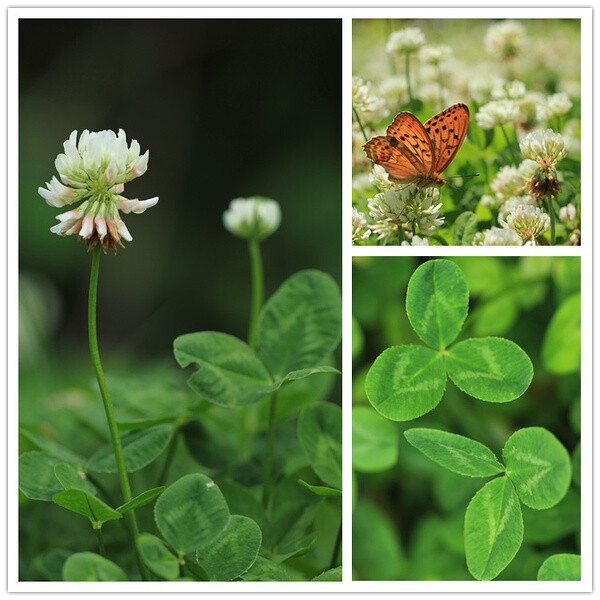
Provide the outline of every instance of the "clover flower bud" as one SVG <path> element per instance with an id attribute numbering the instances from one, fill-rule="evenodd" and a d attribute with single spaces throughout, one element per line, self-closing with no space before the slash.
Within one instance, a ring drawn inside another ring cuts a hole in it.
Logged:
<path id="1" fill-rule="evenodd" d="M 258 196 L 247 198 L 238 198 L 231 201 L 229 207 L 223 214 L 223 223 L 226 229 L 234 235 L 243 239 L 260 241 L 274 233 L 279 227 L 281 220 L 281 212 L 279 204 L 274 200 Z"/>
<path id="2" fill-rule="evenodd" d="M 559 211 L 559 217 L 560 221 L 564 223 L 568 229 L 575 229 L 578 223 L 577 220 L 577 211 L 575 206 L 570 202 L 567 206 L 561 207 Z"/>
<path id="3" fill-rule="evenodd" d="M 421 29 L 414 27 L 410 27 L 404 29 L 395 31 L 390 34 L 386 46 L 386 52 L 390 54 L 411 54 L 415 52 L 425 45 L 426 41 L 425 37 Z"/>
<path id="4" fill-rule="evenodd" d="M 38 192 L 50 206 L 61 207 L 84 200 L 78 207 L 57 216 L 59 223 L 51 228 L 51 232 L 61 235 L 78 235 L 80 239 L 84 239 L 89 250 L 100 244 L 105 252 L 110 248 L 116 253 L 117 246 L 123 247 L 121 239 L 132 241 L 132 237 L 119 215 L 119 211 L 141 213 L 158 202 L 158 197 L 147 200 L 128 200 L 120 195 L 124 190 L 124 184 L 141 175 L 147 170 L 149 151 L 140 157 L 140 144 L 134 139 L 128 147 L 125 133 L 121 128 L 118 133 L 108 130 L 97 132 L 83 131 L 77 141 L 77 130 L 73 131 L 63 145 L 64 151 L 57 156 L 55 164 L 62 183 L 54 176 L 45 188 L 38 188 Z"/>

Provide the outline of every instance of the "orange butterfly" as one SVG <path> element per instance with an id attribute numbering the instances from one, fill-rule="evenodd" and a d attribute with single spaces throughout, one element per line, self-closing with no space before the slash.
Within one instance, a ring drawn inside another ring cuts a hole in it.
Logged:
<path id="1" fill-rule="evenodd" d="M 406 184 L 413 184 L 420 188 L 431 187 L 440 187 L 447 182 L 440 174 L 445 170 L 453 159 L 465 138 L 469 121 L 469 110 L 465 104 L 459 103 L 447 108 L 432 117 L 423 125 L 411 112 L 400 112 L 388 127 L 385 136 L 377 136 L 368 141 L 363 147 L 366 154 L 372 161 L 383 166 L 388 173 L 391 182 Z"/>

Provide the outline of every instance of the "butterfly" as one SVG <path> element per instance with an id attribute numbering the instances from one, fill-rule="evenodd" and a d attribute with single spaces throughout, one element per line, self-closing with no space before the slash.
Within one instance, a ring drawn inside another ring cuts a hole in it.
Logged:
<path id="1" fill-rule="evenodd" d="M 455 156 L 465 138 L 469 122 L 469 109 L 465 104 L 457 103 L 436 114 L 423 124 L 411 112 L 400 112 L 387 128 L 385 136 L 374 137 L 363 146 L 366 155 L 374 162 L 384 167 L 388 174 L 391 182 L 404 184 L 413 184 L 420 188 L 433 187 L 440 187 L 447 182 L 440 174 L 446 169 Z"/>

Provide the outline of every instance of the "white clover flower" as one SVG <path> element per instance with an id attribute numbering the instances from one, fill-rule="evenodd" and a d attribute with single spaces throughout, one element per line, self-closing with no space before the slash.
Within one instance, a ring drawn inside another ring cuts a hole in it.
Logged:
<path id="1" fill-rule="evenodd" d="M 514 230 L 521 238 L 526 245 L 536 245 L 536 239 L 550 228 L 550 217 L 538 207 L 520 204 L 515 207 L 510 211 L 505 220 L 499 218 L 499 222 L 503 228 Z"/>
<path id="2" fill-rule="evenodd" d="M 369 213 L 373 220 L 377 222 L 388 220 L 405 227 L 409 230 L 414 230 L 424 234 L 429 235 L 444 222 L 444 218 L 438 215 L 442 204 L 438 203 L 440 191 L 436 188 L 426 188 L 419 190 L 415 185 L 410 185 L 403 188 L 395 187 L 378 194 L 368 201 Z"/>
<path id="3" fill-rule="evenodd" d="M 560 92 L 547 97 L 544 102 L 537 105 L 536 111 L 537 119 L 542 122 L 547 121 L 554 117 L 561 116 L 569 112 L 572 106 L 572 103 L 567 94 Z"/>
<path id="4" fill-rule="evenodd" d="M 274 200 L 258 196 L 247 198 L 238 198 L 231 201 L 229 207 L 223 214 L 223 223 L 225 228 L 234 235 L 243 239 L 260 241 L 275 232 L 279 227 L 281 220 L 281 212 L 279 204 Z"/>
<path id="5" fill-rule="evenodd" d="M 527 130 L 532 128 L 538 122 L 538 107 L 546 102 L 545 96 L 538 92 L 527 92 L 522 98 L 518 99 L 519 115 L 517 123 L 518 125 Z"/>
<path id="6" fill-rule="evenodd" d="M 376 235 L 378 240 L 383 242 L 383 246 L 398 239 L 398 233 L 399 225 L 389 219 L 385 219 L 370 226 L 371 231 Z"/>
<path id="7" fill-rule="evenodd" d="M 498 220 L 505 220 L 508 215 L 516 206 L 523 205 L 537 206 L 536 202 L 531 196 L 527 195 L 521 196 L 515 196 L 511 197 L 503 203 L 500 207 L 498 211 Z"/>
<path id="8" fill-rule="evenodd" d="M 490 100 L 492 90 L 503 84 L 503 80 L 497 76 L 488 72 L 484 72 L 469 78 L 467 85 L 470 96 L 479 103 L 484 103 Z"/>
<path id="9" fill-rule="evenodd" d="M 495 246 L 518 246 L 523 245 L 523 241 L 516 231 L 509 229 L 503 229 L 495 227 L 476 233 L 474 240 L 474 245 Z"/>
<path id="10" fill-rule="evenodd" d="M 435 46 L 424 46 L 420 48 L 419 57 L 423 63 L 436 66 L 452 58 L 453 54 L 452 48 L 447 45 L 439 45 Z"/>
<path id="11" fill-rule="evenodd" d="M 390 34 L 386 46 L 386 52 L 392 54 L 410 54 L 415 52 L 425 45 L 426 41 L 423 32 L 418 27 L 411 27 L 395 31 Z"/>
<path id="12" fill-rule="evenodd" d="M 519 22 L 506 20 L 489 27 L 485 35 L 484 42 L 486 50 L 490 53 L 498 55 L 502 59 L 510 59 L 515 57 L 523 51 L 527 47 L 528 41 L 524 26 Z"/>
<path id="13" fill-rule="evenodd" d="M 497 198 L 497 197 L 492 195 L 484 194 L 480 199 L 480 204 L 489 208 L 493 210 L 497 209 L 500 204 L 502 203 L 502 199 Z"/>
<path id="14" fill-rule="evenodd" d="M 538 169 L 538 165 L 536 161 L 529 159 L 524 159 L 517 168 L 519 172 L 525 181 L 531 178 Z"/>
<path id="15" fill-rule="evenodd" d="M 559 161 L 566 156 L 567 152 L 564 146 L 564 141 L 561 135 L 550 129 L 539 130 L 529 133 L 520 143 L 520 148 L 522 153 L 526 158 L 536 161 L 542 170 L 550 170 L 554 169 Z"/>
<path id="16" fill-rule="evenodd" d="M 358 242 L 366 240 L 370 236 L 371 232 L 368 225 L 365 215 L 354 207 L 353 206 L 352 211 L 353 228 L 352 231 L 352 243 L 354 244 Z"/>
<path id="17" fill-rule="evenodd" d="M 492 129 L 496 126 L 508 123 L 515 123 L 519 118 L 519 105 L 515 100 L 505 99 L 500 100 L 493 100 L 482 106 L 475 115 L 478 125 L 483 129 Z"/>
<path id="18" fill-rule="evenodd" d="M 413 235 L 410 241 L 411 242 L 406 241 L 402 241 L 401 246 L 429 246 L 429 242 L 427 238 L 424 237 L 422 238 L 417 235 Z"/>
<path id="19" fill-rule="evenodd" d="M 389 106 L 396 107 L 405 103 L 408 96 L 408 89 L 406 83 L 406 77 L 397 75 L 387 77 L 379 83 L 379 91 L 386 100 Z"/>
<path id="20" fill-rule="evenodd" d="M 436 103 L 440 101 L 440 97 L 448 96 L 449 94 L 448 90 L 444 88 L 440 88 L 439 82 L 423 82 L 419 87 L 418 95 L 421 100 L 428 103 Z"/>
<path id="21" fill-rule="evenodd" d="M 567 206 L 561 207 L 559 211 L 559 217 L 560 221 L 566 225 L 568 229 L 574 229 L 578 225 L 577 216 L 577 211 L 575 206 L 570 202 Z"/>
<path id="22" fill-rule="evenodd" d="M 383 166 L 374 163 L 371 173 L 369 175 L 369 182 L 374 186 L 380 190 L 383 190 L 391 188 L 396 186 L 389 179 L 389 175 Z"/>
<path id="23" fill-rule="evenodd" d="M 527 180 L 517 167 L 511 166 L 503 166 L 498 172 L 494 180 L 490 183 L 490 187 L 495 193 L 499 199 L 504 200 L 514 196 L 518 196 L 522 194 Z"/>
<path id="24" fill-rule="evenodd" d="M 526 93 L 526 88 L 524 83 L 517 80 L 507 82 L 497 82 L 495 86 L 492 88 L 491 93 L 492 98 L 496 100 L 507 99 L 515 100 L 524 98 Z"/>
<path id="25" fill-rule="evenodd" d="M 366 122 L 376 122 L 389 114 L 386 104 L 384 99 L 373 94 L 370 83 L 355 75 L 352 81 L 352 107 L 358 113 L 360 118 Z"/>
<path id="26" fill-rule="evenodd" d="M 121 238 L 132 242 L 132 238 L 118 212 L 139 214 L 158 203 L 158 197 L 142 201 L 135 199 L 130 200 L 120 195 L 124 189 L 124 184 L 146 173 L 149 157 L 149 150 L 140 156 L 140 144 L 134 139 L 128 147 L 125 133 L 121 128 L 117 134 L 110 130 L 95 132 L 83 131 L 77 143 L 77 130 L 73 131 L 64 143 L 64 152 L 57 156 L 55 164 L 62 183 L 55 177 L 42 188 L 38 188 L 38 192 L 50 206 L 61 207 L 83 200 L 79 206 L 55 217 L 61 222 L 50 229 L 58 235 L 76 235 L 85 240 L 89 250 L 100 243 L 105 252 L 110 248 L 116 252 L 117 245 L 123 247 Z"/>

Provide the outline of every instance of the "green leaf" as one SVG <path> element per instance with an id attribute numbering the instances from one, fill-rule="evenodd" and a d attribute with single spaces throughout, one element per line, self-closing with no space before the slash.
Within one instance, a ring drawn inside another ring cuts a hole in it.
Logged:
<path id="1" fill-rule="evenodd" d="M 295 274 L 284 282 L 265 304 L 259 317 L 257 351 L 274 379 L 280 379 L 290 372 L 313 367 L 322 363 L 324 358 L 338 346 L 341 333 L 341 301 L 339 289 L 333 278 L 326 274 L 315 270 L 306 270 Z"/>
<path id="2" fill-rule="evenodd" d="M 232 515 L 228 525 L 218 538 L 196 551 L 196 560 L 208 575 L 211 581 L 230 581 L 238 577 L 249 569 L 256 560 L 261 545 L 262 535 L 259 526 L 250 518 L 239 515 Z"/>
<path id="3" fill-rule="evenodd" d="M 329 487 L 314 485 L 312 485 L 299 478 L 298 483 L 315 494 L 319 496 L 341 496 L 341 490 Z"/>
<path id="4" fill-rule="evenodd" d="M 395 421 L 408 421 L 424 415 L 435 408 L 443 396 L 446 382 L 446 377 L 443 359 L 438 352 L 422 346 L 393 346 L 381 353 L 369 370 L 365 384 L 365 390 L 370 403 L 382 416 Z"/>
<path id="5" fill-rule="evenodd" d="M 472 245 L 474 236 L 477 231 L 477 217 L 472 211 L 465 211 L 459 215 L 455 221 L 454 226 L 453 238 L 452 245 Z"/>
<path id="6" fill-rule="evenodd" d="M 353 563 L 361 579 L 378 580 L 395 580 L 401 578 L 405 561 L 394 522 L 373 502 L 362 498 L 357 503 L 352 516 L 353 520 L 352 535 Z"/>
<path id="7" fill-rule="evenodd" d="M 581 485 L 581 446 L 578 442 L 573 451 L 571 459 L 572 463 L 573 482 L 580 487 Z"/>
<path id="8" fill-rule="evenodd" d="M 128 472 L 133 472 L 141 469 L 149 464 L 161 455 L 169 443 L 173 430 L 171 425 L 159 425 L 148 429 L 142 430 L 126 434 L 121 440 L 126 467 Z M 105 444 L 89 459 L 88 469 L 95 472 L 116 473 L 117 468 L 112 444 Z"/>
<path id="9" fill-rule="evenodd" d="M 272 381 L 269 373 L 254 351 L 244 342 L 233 336 L 217 332 L 200 332 L 180 336 L 174 340 L 174 356 L 183 369 L 194 362 L 199 368 L 188 380 L 188 385 L 205 400 L 219 405 L 232 407 L 246 405 L 255 403 L 272 390 Z"/>
<path id="10" fill-rule="evenodd" d="M 552 373 L 561 375 L 578 372 L 580 367 L 581 333 L 581 297 L 579 293 L 570 296 L 562 302 L 552 317 L 544 336 L 541 355 L 544 368 Z"/>
<path id="11" fill-rule="evenodd" d="M 141 507 L 151 502 L 165 490 L 165 486 L 162 486 L 154 488 L 145 491 L 126 503 L 118 507 L 116 510 L 122 514 Z"/>
<path id="12" fill-rule="evenodd" d="M 179 576 L 179 561 L 177 557 L 171 553 L 161 539 L 148 533 L 142 533 L 139 537 L 139 541 L 140 553 L 145 564 L 154 574 L 163 579 L 170 581 L 176 580 Z"/>
<path id="13" fill-rule="evenodd" d="M 481 400 L 500 403 L 511 401 L 521 396 L 527 389 L 533 377 L 533 366 L 527 354 L 514 342 L 501 338 L 484 338 L 470 339 L 460 342 L 451 348 L 445 358 L 446 366 L 448 374 L 457 387 L 466 393 Z"/>
<path id="14" fill-rule="evenodd" d="M 361 325 L 356 317 L 352 316 L 352 356 L 353 360 L 357 359 L 363 351 L 364 345 L 364 336 Z"/>
<path id="15" fill-rule="evenodd" d="M 65 490 L 53 495 L 52 499 L 54 503 L 66 509 L 86 517 L 90 520 L 94 529 L 99 529 L 104 522 L 121 519 L 122 515 L 102 501 L 86 491 L 76 489 Z"/>
<path id="16" fill-rule="evenodd" d="M 542 581 L 577 581 L 581 580 L 581 559 L 580 555 L 563 553 L 553 555 L 546 559 L 541 565 L 537 575 L 537 580 Z"/>
<path id="17" fill-rule="evenodd" d="M 315 374 L 327 373 L 336 374 L 340 374 L 341 372 L 333 366 L 323 365 L 309 368 L 292 371 L 274 383 L 272 387 L 273 391 L 279 388 L 284 384 L 299 380 Z"/>
<path id="18" fill-rule="evenodd" d="M 312 579 L 312 581 L 335 581 L 337 582 L 342 581 L 342 567 L 340 566 L 325 571 Z"/>
<path id="19" fill-rule="evenodd" d="M 228 480 L 219 481 L 219 487 L 225 498 L 230 511 L 233 514 L 246 516 L 254 520 L 262 529 L 266 520 L 264 508 L 262 504 L 255 494 L 248 488 L 234 481 Z"/>
<path id="20" fill-rule="evenodd" d="M 46 452 L 31 451 L 23 454 L 19 456 L 19 488 L 27 498 L 46 501 L 51 501 L 53 495 L 63 489 L 55 475 L 54 469 L 56 464 L 60 463 L 61 459 Z"/>
<path id="21" fill-rule="evenodd" d="M 23 428 L 20 428 L 20 433 L 39 448 L 39 449 L 59 458 L 64 462 L 76 464 L 85 464 L 85 459 L 58 443 L 46 437 Z"/>
<path id="22" fill-rule="evenodd" d="M 55 465 L 54 470 L 55 475 L 62 487 L 66 490 L 73 489 L 82 490 L 94 495 L 96 494 L 96 488 L 87 478 L 85 472 L 80 468 L 76 468 L 74 465 L 65 463 L 59 463 Z"/>
<path id="23" fill-rule="evenodd" d="M 523 538 L 523 524 L 520 504 L 512 483 L 505 475 L 487 483 L 473 498 L 469 504 L 465 516 L 464 532 L 465 540 L 465 552 L 468 569 L 474 578 L 480 580 L 492 580 L 511 562 L 521 545 Z"/>
<path id="24" fill-rule="evenodd" d="M 111 561 L 97 554 L 89 552 L 82 552 L 70 555 L 65 562 L 63 568 L 63 581 L 127 581 L 127 577 L 123 570 L 117 565 Z"/>
<path id="25" fill-rule="evenodd" d="M 447 260 L 437 259 L 426 262 L 416 269 L 408 284 L 406 300 L 406 308 L 408 317 L 412 326 L 421 339 L 430 346 L 437 349 L 444 348 L 454 341 L 461 329 L 468 312 L 468 290 L 466 280 L 460 268 L 452 262 Z"/>
<path id="26" fill-rule="evenodd" d="M 563 539 L 567 536 L 574 533 L 578 536 L 581 522 L 581 498 L 577 493 L 570 489 L 562 500 L 551 508 L 540 511 L 523 506 L 524 538 L 524 543 L 540 545 L 547 545 Z"/>
<path id="27" fill-rule="evenodd" d="M 292 579 L 288 571 L 284 567 L 277 563 L 261 556 L 258 556 L 251 568 L 240 577 L 245 581 L 291 581 Z"/>
<path id="28" fill-rule="evenodd" d="M 169 486 L 161 495 L 155 505 L 154 511 L 156 524 L 165 540 L 178 552 L 182 555 L 190 553 L 215 539 L 226 527 L 230 518 L 229 510 L 222 494 L 214 482 L 208 477 L 202 474 L 188 474 Z"/>
<path id="29" fill-rule="evenodd" d="M 199 464 L 210 469 L 218 469 L 227 470 L 234 461 L 236 450 L 232 442 L 224 437 L 220 432 L 216 432 L 199 421 L 195 420 L 191 421 L 181 428 L 186 446 L 190 454 Z"/>
<path id="30" fill-rule="evenodd" d="M 409 443 L 432 460 L 446 468 L 459 474 L 474 477 L 488 477 L 503 472 L 504 468 L 498 461 L 493 452 L 485 445 L 463 436 L 433 429 L 415 428 L 403 432 Z"/>
<path id="31" fill-rule="evenodd" d="M 340 407 L 332 403 L 323 402 L 305 407 L 301 412 L 298 421 L 298 437 L 314 471 L 328 486 L 341 489 L 342 481 L 341 469 L 342 423 L 342 415 Z"/>
<path id="32" fill-rule="evenodd" d="M 395 465 L 398 459 L 399 438 L 396 425 L 380 415 L 369 407 L 357 406 L 352 408 L 352 463 L 355 470 L 360 472 L 373 473 L 387 470 Z"/>
<path id="33" fill-rule="evenodd" d="M 508 439 L 503 449 L 503 457 L 506 468 L 506 473 L 513 483 L 522 502 L 533 509 L 547 509 L 560 502 L 567 492 L 571 479 L 571 464 L 570 457 L 566 449 L 552 433 L 542 427 L 531 427 L 518 430 Z"/>

